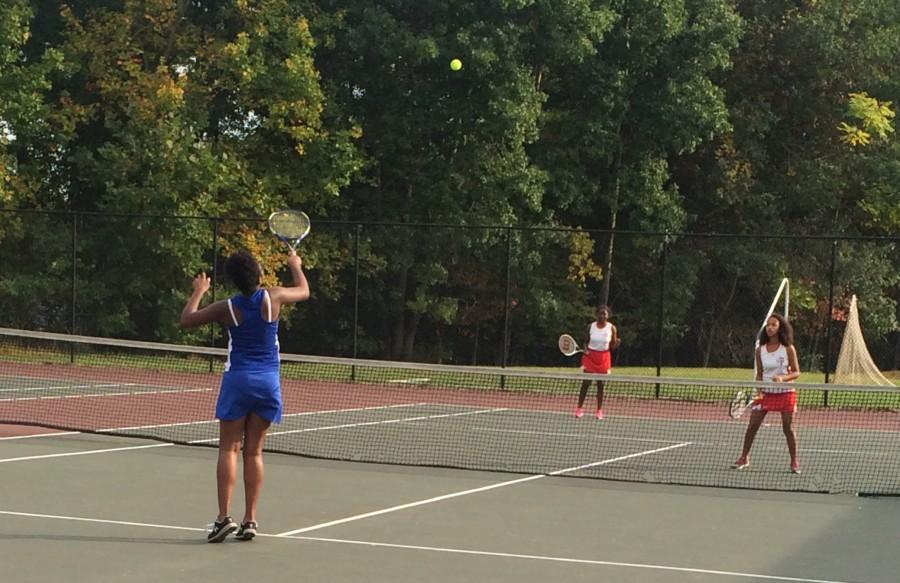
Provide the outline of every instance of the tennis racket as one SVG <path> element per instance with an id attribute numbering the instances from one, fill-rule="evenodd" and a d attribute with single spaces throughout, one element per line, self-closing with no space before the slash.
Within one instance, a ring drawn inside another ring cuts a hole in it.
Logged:
<path id="1" fill-rule="evenodd" d="M 757 390 L 756 388 L 745 388 L 737 391 L 734 395 L 729 406 L 729 416 L 733 419 L 739 419 L 747 410 L 756 398 Z"/>
<path id="2" fill-rule="evenodd" d="M 291 247 L 296 249 L 300 242 L 309 234 L 311 227 L 310 219 L 304 212 L 293 210 L 284 210 L 271 213 L 268 219 L 268 225 L 272 233 Z"/>
<path id="3" fill-rule="evenodd" d="M 561 353 L 566 356 L 571 356 L 579 352 L 583 353 L 584 349 L 580 348 L 574 338 L 568 334 L 562 334 L 558 340 L 558 346 Z"/>

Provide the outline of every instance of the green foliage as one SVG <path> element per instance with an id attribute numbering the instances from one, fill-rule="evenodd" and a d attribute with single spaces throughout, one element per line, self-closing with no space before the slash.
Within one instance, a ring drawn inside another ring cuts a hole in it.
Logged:
<path id="1" fill-rule="evenodd" d="M 862 128 L 842 122 L 837 127 L 844 134 L 840 140 L 851 146 L 868 145 L 871 141 L 872 133 L 884 141 L 894 130 L 892 123 L 895 113 L 891 108 L 892 102 L 880 102 L 876 99 L 864 93 L 850 93 L 846 116 L 857 120 L 862 124 Z"/>
<path id="2" fill-rule="evenodd" d="M 568 279 L 573 282 L 582 285 L 586 284 L 588 280 L 599 280 L 602 276 L 602 269 L 593 261 L 593 257 L 595 244 L 593 238 L 587 233 L 579 231 L 571 234 L 571 253 L 569 259 L 569 264 Z"/>
<path id="3" fill-rule="evenodd" d="M 113 5 L 90 2 L 45 3 L 36 8 L 28 35 L 29 4 L 17 2 L 0 14 L 0 27 L 12 32 L 0 52 L 3 69 L 0 118 L 16 138 L 4 144 L 4 153 L 16 162 L 4 165 L 3 190 L 5 199 L 32 207 L 102 212 L 226 216 L 264 216 L 274 208 L 291 205 L 322 215 L 340 204 L 335 195 L 360 166 L 352 143 L 358 130 L 330 119 L 313 57 L 316 44 L 302 6 L 282 0 L 210 6 L 169 0 L 127 1 Z M 151 225 L 95 222 L 82 242 L 86 274 L 102 267 L 103 277 L 90 281 L 97 299 L 107 298 L 108 312 L 90 326 L 100 333 L 157 335 L 153 316 L 184 293 L 163 292 L 173 285 L 186 290 L 192 274 L 215 259 L 207 255 L 211 229 L 173 221 Z M 225 251 L 239 244 L 257 248 L 260 231 L 251 237 L 226 227 L 220 231 Z M 125 269 L 139 261 L 145 272 L 139 285 L 122 287 L 114 282 L 131 279 Z"/>
<path id="4" fill-rule="evenodd" d="M 548 360 L 548 337 L 582 330 L 607 288 L 624 341 L 619 364 L 653 364 L 661 346 L 665 362 L 743 363 L 747 344 L 781 277 L 792 278 L 801 351 L 821 360 L 827 340 L 830 242 L 753 238 L 757 235 L 896 235 L 900 229 L 900 144 L 893 137 L 894 104 L 900 97 L 900 5 L 894 0 L 743 1 L 715 0 L 332 0 L 49 2 L 9 0 L 0 7 L 0 200 L 5 208 L 83 212 L 76 220 L 65 214 L 3 215 L 0 226 L 5 281 L 0 286 L 3 321 L 99 334 L 207 341 L 206 332 L 186 336 L 172 323 L 195 271 L 213 269 L 234 247 L 248 247 L 261 258 L 270 284 L 283 274 L 284 254 L 257 219 L 282 206 L 301 207 L 313 217 L 314 237 L 303 247 L 315 301 L 291 310 L 284 332 L 291 345 L 308 352 L 482 363 Z M 837 260 L 838 295 L 859 294 L 866 331 L 896 343 L 897 250 L 884 244 L 842 246 Z M 686 238 L 683 233 L 742 233 L 746 239 Z M 552 229 L 569 224 L 587 228 L 577 234 Z M 194 217 L 160 221 L 140 214 Z M 466 65 L 455 73 L 447 65 L 455 57 Z"/>

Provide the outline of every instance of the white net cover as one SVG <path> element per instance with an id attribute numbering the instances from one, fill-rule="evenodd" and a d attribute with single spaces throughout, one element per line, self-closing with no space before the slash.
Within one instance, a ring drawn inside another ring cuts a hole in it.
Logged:
<path id="1" fill-rule="evenodd" d="M 851 299 L 846 326 L 834 376 L 834 384 L 858 385 L 894 386 L 892 382 L 884 376 L 873 361 L 865 343 L 859 322 L 859 317 L 857 305 L 857 299 L 854 294 Z"/>

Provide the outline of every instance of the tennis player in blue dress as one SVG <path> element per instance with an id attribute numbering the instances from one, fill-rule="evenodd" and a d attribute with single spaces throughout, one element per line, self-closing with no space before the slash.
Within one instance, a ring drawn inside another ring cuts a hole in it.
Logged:
<path id="1" fill-rule="evenodd" d="M 251 540 L 257 533 L 257 504 L 264 477 L 263 448 L 266 433 L 271 423 L 280 423 L 282 412 L 278 331 L 278 322 L 281 306 L 307 300 L 310 293 L 300 258 L 292 248 L 287 261 L 294 286 L 265 288 L 261 286 L 262 270 L 256 259 L 247 251 L 236 251 L 225 263 L 225 272 L 241 293 L 199 310 L 200 302 L 212 283 L 204 272 L 193 280 L 193 291 L 181 313 L 180 324 L 187 328 L 218 322 L 227 328 L 229 339 L 227 360 L 216 407 L 216 416 L 220 422 L 217 473 L 218 515 L 207 536 L 208 542 L 222 542 L 234 531 L 239 540 Z M 245 514 L 240 526 L 230 517 L 230 506 L 237 473 L 238 454 L 242 449 L 242 443 L 245 498 Z"/>

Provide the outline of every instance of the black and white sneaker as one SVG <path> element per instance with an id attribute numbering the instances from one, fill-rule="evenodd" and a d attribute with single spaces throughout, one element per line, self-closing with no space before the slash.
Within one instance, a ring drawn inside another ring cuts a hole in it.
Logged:
<path id="1" fill-rule="evenodd" d="M 226 516 L 220 521 L 216 521 L 207 527 L 207 541 L 210 543 L 218 543 L 223 541 L 231 533 L 238 529 L 238 525 L 233 520 L 230 516 Z"/>
<path id="2" fill-rule="evenodd" d="M 247 541 L 252 540 L 256 536 L 258 527 L 257 523 L 253 521 L 248 521 L 241 524 L 240 528 L 234 537 L 240 540 Z"/>

